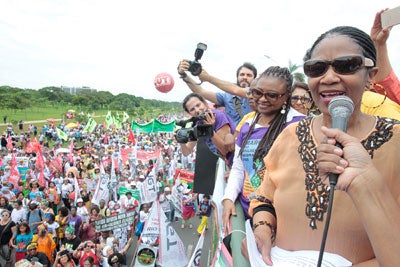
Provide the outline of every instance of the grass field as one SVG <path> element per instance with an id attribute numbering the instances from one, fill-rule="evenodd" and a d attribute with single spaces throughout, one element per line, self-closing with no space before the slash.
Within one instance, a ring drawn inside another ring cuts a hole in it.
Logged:
<path id="1" fill-rule="evenodd" d="M 21 119 L 24 123 L 24 131 L 27 131 L 29 124 L 35 124 L 39 129 L 45 124 L 49 124 L 48 119 L 55 119 L 55 125 L 59 125 L 64 115 L 65 123 L 74 122 L 77 120 L 73 119 L 66 119 L 65 114 L 69 109 L 73 109 L 77 113 L 81 112 L 75 108 L 77 107 L 35 107 L 29 108 L 22 110 L 10 110 L 0 109 L 0 133 L 3 133 L 6 129 L 8 124 L 12 124 L 13 129 L 16 133 L 20 132 L 18 128 L 18 123 Z M 95 116 L 102 116 L 100 117 L 106 116 L 107 110 L 100 110 L 94 112 Z M 99 118 L 95 119 L 98 123 L 103 122 L 105 118 Z M 4 125 L 4 116 L 7 116 L 6 123 Z"/>

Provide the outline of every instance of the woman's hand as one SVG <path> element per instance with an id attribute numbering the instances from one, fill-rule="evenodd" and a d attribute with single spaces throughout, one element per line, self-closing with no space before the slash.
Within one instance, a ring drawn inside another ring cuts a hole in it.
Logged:
<path id="1" fill-rule="evenodd" d="M 266 264 L 271 266 L 273 264 L 271 258 L 271 250 L 272 246 L 271 237 L 272 234 L 269 229 L 268 226 L 259 226 L 254 230 L 254 234 L 257 247 L 259 251 L 262 255 L 263 260 Z M 248 251 L 247 246 L 247 240 L 245 237 L 242 241 L 241 248 L 242 255 L 247 259 L 249 259 Z"/>
<path id="2" fill-rule="evenodd" d="M 227 236 L 229 233 L 229 221 L 231 216 L 237 216 L 237 215 L 234 202 L 231 201 L 233 200 L 228 199 L 224 199 L 222 203 L 223 207 L 223 213 L 222 217 L 223 223 L 223 227 L 225 236 Z"/>
<path id="3" fill-rule="evenodd" d="M 387 8 L 380 11 L 375 15 L 375 19 L 373 25 L 371 29 L 370 35 L 372 40 L 373 40 L 376 45 L 382 45 L 386 44 L 387 39 L 389 38 L 390 30 L 393 27 L 382 28 L 381 19 L 381 14 L 385 11 L 389 9 Z"/>
<path id="4" fill-rule="evenodd" d="M 365 176 L 368 177 L 368 173 L 377 172 L 368 153 L 357 138 L 351 136 L 337 129 L 329 129 L 326 127 L 322 127 L 321 130 L 325 137 L 317 149 L 317 157 L 319 172 L 321 177 L 325 176 L 327 177 L 329 173 L 338 174 L 339 178 L 337 183 L 336 188 L 345 191 L 349 188 L 357 177 Z M 337 142 L 341 144 L 343 148 L 336 147 Z"/>

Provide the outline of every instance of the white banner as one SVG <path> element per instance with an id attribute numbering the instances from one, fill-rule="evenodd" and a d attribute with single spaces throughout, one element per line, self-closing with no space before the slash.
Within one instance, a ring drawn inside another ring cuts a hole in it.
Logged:
<path id="1" fill-rule="evenodd" d="M 158 264 L 161 266 L 166 267 L 172 266 L 177 267 L 181 267 L 186 266 L 188 260 L 186 255 L 185 246 L 170 222 L 160 208 L 158 208 L 159 212 L 158 213 L 160 220 L 160 239 Z"/>
<path id="2" fill-rule="evenodd" d="M 158 213 L 159 206 L 159 202 L 158 201 L 154 201 L 152 205 L 150 213 L 148 219 L 147 219 L 142 232 L 141 237 L 142 242 L 148 245 L 150 245 L 155 244 L 160 232 L 160 225 Z"/>
<path id="3" fill-rule="evenodd" d="M 109 202 L 109 178 L 107 174 L 105 173 L 104 168 L 102 163 L 100 163 L 100 173 L 101 173 L 96 189 L 95 193 L 92 200 L 92 203 L 99 205 L 101 199 L 104 199 L 106 204 L 107 203 Z"/>
<path id="4" fill-rule="evenodd" d="M 204 241 L 205 237 L 205 232 L 203 228 L 203 231 L 199 239 L 193 254 L 187 266 L 188 267 L 200 267 L 200 262 L 202 251 Z"/>
<path id="5" fill-rule="evenodd" d="M 153 169 L 146 178 L 143 182 L 139 188 L 140 192 L 140 198 L 141 204 L 147 203 L 151 203 L 157 199 L 157 195 L 158 189 L 157 183 L 154 171 L 154 167 Z"/>

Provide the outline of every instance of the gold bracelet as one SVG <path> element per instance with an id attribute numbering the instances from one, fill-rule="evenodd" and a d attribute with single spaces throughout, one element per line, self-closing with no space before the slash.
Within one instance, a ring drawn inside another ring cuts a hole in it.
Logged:
<path id="1" fill-rule="evenodd" d="M 271 241 L 274 242 L 276 233 L 275 229 L 269 222 L 265 221 L 259 221 L 256 223 L 254 223 L 252 227 L 253 231 L 259 226 L 264 225 L 268 226 L 270 228 L 271 232 Z"/>

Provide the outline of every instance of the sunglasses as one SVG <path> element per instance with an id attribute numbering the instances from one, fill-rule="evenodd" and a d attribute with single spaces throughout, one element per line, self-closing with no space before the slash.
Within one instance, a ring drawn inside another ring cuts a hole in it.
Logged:
<path id="1" fill-rule="evenodd" d="M 28 251 L 32 251 L 37 249 L 35 248 L 31 248 L 31 249 L 26 250 Z"/>
<path id="2" fill-rule="evenodd" d="M 319 77 L 325 74 L 328 70 L 330 65 L 337 74 L 345 75 L 349 75 L 356 72 L 360 69 L 364 67 L 373 67 L 374 63 L 371 59 L 356 55 L 357 56 L 345 56 L 337 58 L 332 61 L 320 60 L 309 60 L 304 63 L 303 68 L 305 74 L 309 77 L 314 78 Z"/>
<path id="3" fill-rule="evenodd" d="M 283 96 L 286 95 L 286 92 L 282 94 L 276 93 L 278 92 L 274 92 L 268 91 L 270 92 L 265 92 L 259 89 L 253 88 L 252 87 L 251 92 L 252 96 L 257 99 L 262 98 L 260 97 L 264 96 L 264 98 L 270 101 L 276 101 Z"/>
<path id="4" fill-rule="evenodd" d="M 292 96 L 290 99 L 292 103 L 297 103 L 299 100 L 302 104 L 309 103 L 311 102 L 311 98 L 306 97 L 302 96 Z"/>

